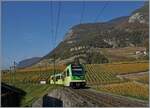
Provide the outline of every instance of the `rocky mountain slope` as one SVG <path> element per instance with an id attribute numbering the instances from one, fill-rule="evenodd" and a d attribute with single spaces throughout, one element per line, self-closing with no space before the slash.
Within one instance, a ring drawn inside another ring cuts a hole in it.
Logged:
<path id="1" fill-rule="evenodd" d="M 71 28 L 70 29 L 66 35 L 64 40 L 52 51 L 48 54 L 42 58 L 41 62 L 47 62 L 52 63 L 54 55 L 56 59 L 56 63 L 68 63 L 73 62 L 76 57 L 78 57 L 82 63 L 102 63 L 109 62 L 109 60 L 103 53 L 100 49 L 101 48 L 114 48 L 135 47 L 145 47 L 145 44 L 148 44 L 149 32 L 148 33 L 149 25 L 149 19 L 148 21 L 149 15 L 149 7 L 148 2 L 146 2 L 143 7 L 134 11 L 130 16 L 120 17 L 104 23 L 89 23 L 76 25 Z"/>

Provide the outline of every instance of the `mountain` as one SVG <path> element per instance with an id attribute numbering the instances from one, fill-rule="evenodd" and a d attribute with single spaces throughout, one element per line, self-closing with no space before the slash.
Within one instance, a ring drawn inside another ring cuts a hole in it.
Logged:
<path id="1" fill-rule="evenodd" d="M 149 25 L 149 19 L 148 21 L 149 15 L 149 6 L 148 2 L 146 2 L 143 7 L 140 8 L 132 12 L 130 16 L 126 16 L 114 19 L 107 22 L 101 23 L 89 23 L 76 25 L 69 29 L 68 33 L 66 33 L 64 40 L 52 51 L 41 59 L 41 63 L 45 62 L 49 63 L 53 63 L 53 59 L 55 55 L 56 63 L 70 63 L 74 61 L 74 59 L 78 57 L 82 63 L 102 63 L 109 62 L 109 60 L 104 54 L 101 50 L 101 48 L 115 48 L 136 47 L 146 47 L 144 46 L 147 41 L 149 37 L 149 31 L 148 33 Z"/>
<path id="2" fill-rule="evenodd" d="M 28 67 L 40 61 L 41 57 L 34 57 L 32 58 L 26 59 L 21 61 L 17 64 L 17 68 L 23 68 Z"/>

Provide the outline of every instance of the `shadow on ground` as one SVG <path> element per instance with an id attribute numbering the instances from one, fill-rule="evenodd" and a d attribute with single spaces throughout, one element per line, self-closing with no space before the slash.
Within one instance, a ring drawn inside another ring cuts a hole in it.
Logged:
<path id="1" fill-rule="evenodd" d="M 26 94 L 27 93 L 22 90 L 17 88 L 4 83 L 1 83 L 1 106 L 4 107 L 19 107 L 21 103 L 21 101 Z"/>
<path id="2" fill-rule="evenodd" d="M 46 95 L 43 97 L 43 107 L 63 107 L 63 101 L 59 100 L 59 99 Z"/>
<path id="3" fill-rule="evenodd" d="M 84 87 L 70 87 L 73 89 L 90 89 L 92 87 L 86 86 Z"/>

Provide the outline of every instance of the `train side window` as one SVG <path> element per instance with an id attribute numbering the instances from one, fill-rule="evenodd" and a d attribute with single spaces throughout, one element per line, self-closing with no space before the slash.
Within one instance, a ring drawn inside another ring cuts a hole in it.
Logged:
<path id="1" fill-rule="evenodd" d="M 67 69 L 67 76 L 69 76 L 69 69 Z"/>
<path id="2" fill-rule="evenodd" d="M 61 77 L 64 81 L 65 76 L 64 72 Z"/>
<path id="3" fill-rule="evenodd" d="M 63 73 L 63 77 L 66 77 L 66 72 L 64 71 Z"/>
<path id="4" fill-rule="evenodd" d="M 60 78 L 60 76 L 56 76 L 56 80 L 57 82 Z"/>
<path id="5" fill-rule="evenodd" d="M 65 70 L 64 74 L 65 78 L 67 76 L 67 72 Z"/>

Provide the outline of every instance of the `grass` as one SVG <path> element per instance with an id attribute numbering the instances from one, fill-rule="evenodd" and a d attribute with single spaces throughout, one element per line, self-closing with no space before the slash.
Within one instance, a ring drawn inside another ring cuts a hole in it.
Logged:
<path id="1" fill-rule="evenodd" d="M 43 96 L 47 93 L 56 88 L 56 87 L 60 87 L 58 86 L 56 86 L 48 84 L 43 85 L 37 84 L 27 84 L 19 83 L 15 82 L 14 84 L 10 84 L 8 85 L 12 85 L 16 87 L 21 89 L 22 90 L 26 92 L 26 94 L 22 100 L 21 101 L 21 107 L 32 106 L 33 101 L 34 102 L 39 98 Z"/>
<path id="2" fill-rule="evenodd" d="M 148 85 L 143 85 L 138 83 L 132 82 L 124 82 L 126 83 L 115 84 L 111 84 L 99 87 L 100 88 L 95 88 L 98 90 L 102 91 L 116 94 L 120 95 L 127 96 L 135 98 L 144 100 L 148 100 L 149 98 L 149 89 Z"/>
<path id="3" fill-rule="evenodd" d="M 27 72 L 21 71 L 23 72 L 7 73 L 2 73 L 2 82 L 7 83 L 7 84 L 15 86 L 16 88 L 20 88 L 22 90 L 26 92 L 26 94 L 22 100 L 21 102 L 21 106 L 23 107 L 27 106 L 31 106 L 33 102 L 34 102 L 39 98 L 46 94 L 47 93 L 51 90 L 55 89 L 55 88 L 59 86 L 55 86 L 48 84 L 43 84 L 45 85 L 39 84 L 39 82 L 40 80 L 45 79 L 46 81 L 49 80 L 51 74 L 53 74 L 53 71 L 49 71 L 51 70 L 47 71 L 36 71 L 38 72 L 34 71 Z"/>
<path id="4" fill-rule="evenodd" d="M 41 80 L 46 80 L 48 82 L 50 78 L 50 75 L 54 73 L 53 70 L 53 68 L 52 70 L 50 66 L 47 70 L 44 70 L 44 68 L 40 70 L 36 71 L 35 70 L 40 68 L 35 67 L 37 68 L 32 69 L 34 68 L 30 68 L 18 70 L 16 72 L 10 73 L 2 73 L 2 82 L 3 82 L 16 87 L 16 88 L 20 88 L 22 90 L 26 92 L 26 94 L 22 100 L 21 101 L 21 106 L 23 107 L 27 106 L 31 106 L 33 102 L 37 101 L 36 100 L 57 87 L 60 87 L 58 86 L 50 85 L 49 83 L 47 84 L 43 84 L 45 85 L 39 84 L 40 79 Z M 55 73 L 62 71 L 62 67 L 60 67 L 60 68 L 56 70 L 57 72 Z"/>

